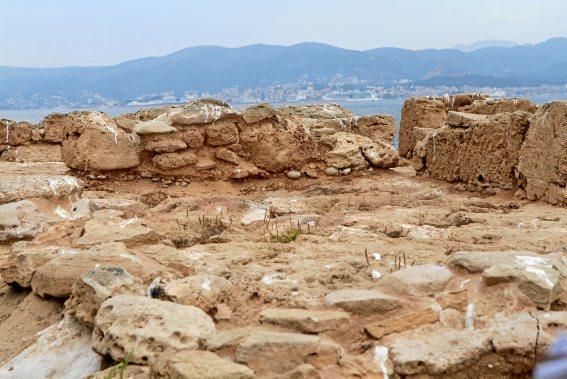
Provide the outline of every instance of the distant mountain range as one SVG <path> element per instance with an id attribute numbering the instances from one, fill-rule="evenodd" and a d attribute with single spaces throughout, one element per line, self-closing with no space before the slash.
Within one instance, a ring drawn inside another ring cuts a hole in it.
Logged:
<path id="1" fill-rule="evenodd" d="M 481 49 L 491 47 L 513 47 L 519 45 L 516 43 L 511 41 L 497 40 L 481 40 L 468 45 L 461 44 L 454 47 L 454 49 L 459 50 L 465 52 L 470 52 Z"/>
<path id="2" fill-rule="evenodd" d="M 328 80 L 333 77 L 354 77 L 387 86 L 402 80 L 406 83 L 425 85 L 449 85 L 530 86 L 567 83 L 567 38 L 555 38 L 539 44 L 507 47 L 487 47 L 465 52 L 454 49 L 431 49 L 415 51 L 396 48 L 381 48 L 364 51 L 349 50 L 318 43 L 303 43 L 291 46 L 253 45 L 237 48 L 210 46 L 191 47 L 162 57 L 148 57 L 106 67 L 19 68 L 0 66 L 0 105 L 8 104 L 14 99 L 29 99 L 40 96 L 53 96 L 72 99 L 83 96 L 85 92 L 120 101 L 124 101 L 148 94 L 173 91 L 177 96 L 187 91 L 217 92 L 230 87 L 250 88 L 308 80 L 316 82 Z"/>

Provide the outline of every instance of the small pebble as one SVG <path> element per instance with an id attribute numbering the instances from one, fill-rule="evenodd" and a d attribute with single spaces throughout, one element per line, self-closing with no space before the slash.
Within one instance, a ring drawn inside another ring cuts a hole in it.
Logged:
<path id="1" fill-rule="evenodd" d="M 300 178 L 302 174 L 298 171 L 292 170 L 290 171 L 288 171 L 287 174 L 288 178 L 292 179 L 296 179 Z"/>
<path id="2" fill-rule="evenodd" d="M 327 167 L 324 172 L 325 172 L 326 175 L 331 176 L 337 176 L 339 173 L 338 169 L 337 169 L 334 167 Z"/>

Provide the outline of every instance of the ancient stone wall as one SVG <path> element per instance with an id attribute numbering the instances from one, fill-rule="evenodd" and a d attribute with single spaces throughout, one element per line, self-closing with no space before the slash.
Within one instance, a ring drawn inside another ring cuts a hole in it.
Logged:
<path id="1" fill-rule="evenodd" d="M 446 95 L 442 97 L 433 97 L 411 98 L 405 101 L 402 111 L 400 127 L 399 154 L 403 157 L 411 158 L 417 142 L 421 140 L 433 129 L 438 129 L 445 126 L 448 112 L 453 111 L 485 115 L 492 115 L 507 112 L 524 111 L 532 114 L 537 110 L 537 106 L 529 100 L 521 99 L 503 99 L 495 100 L 479 94 L 459 94 L 455 95 Z"/>
<path id="2" fill-rule="evenodd" d="M 533 118 L 521 149 L 518 167 L 521 179 L 521 185 L 525 189 L 527 197 L 532 200 L 540 199 L 555 204 L 567 205 L 567 102 L 552 102 L 541 107 Z"/>
<path id="3" fill-rule="evenodd" d="M 505 113 L 489 116 L 472 115 L 458 112 L 449 112 L 448 125 L 432 133 L 424 141 L 417 143 L 415 160 L 419 160 L 416 167 L 422 173 L 427 173 L 432 177 L 453 182 L 462 182 L 478 186 L 492 186 L 507 189 L 516 188 L 517 184 L 515 169 L 517 165 L 521 146 L 530 123 L 531 116 L 528 112 L 518 111 L 513 113 Z"/>
<path id="4" fill-rule="evenodd" d="M 2 160 L 19 160 L 13 150 L 21 145 L 56 149 L 49 157 L 64 161 L 71 168 L 89 172 L 120 170 L 132 170 L 146 176 L 159 175 L 222 179 L 239 179 L 256 176 L 266 177 L 274 173 L 287 172 L 290 177 L 305 175 L 316 176 L 325 172 L 333 174 L 371 167 L 386 168 L 395 166 L 398 162 L 397 151 L 391 146 L 396 125 L 392 116 L 380 115 L 359 117 L 335 104 L 305 105 L 277 108 L 264 104 L 250 107 L 240 112 L 219 101 L 208 99 L 195 101 L 185 105 L 143 110 L 113 118 L 101 112 L 77 112 L 49 115 L 36 128 L 29 124 L 4 121 L 4 143 Z"/>
<path id="5" fill-rule="evenodd" d="M 512 102 L 492 103 L 481 103 L 477 101 L 463 108 L 472 113 L 448 111 L 443 127 L 426 129 L 421 140 L 417 141 L 412 153 L 412 161 L 418 174 L 425 174 L 437 179 L 466 184 L 468 189 L 475 189 L 491 187 L 506 189 L 519 189 L 529 200 L 543 200 L 554 204 L 567 205 L 567 102 L 554 102 L 540 107 L 535 114 L 529 113 L 534 110 L 532 103 L 522 100 L 517 100 Z M 513 109 L 514 103 L 516 107 L 525 109 L 520 111 L 497 113 L 504 109 Z M 484 113 L 498 112 L 492 116 Z M 424 129 L 415 128 L 413 134 L 420 130 Z"/>

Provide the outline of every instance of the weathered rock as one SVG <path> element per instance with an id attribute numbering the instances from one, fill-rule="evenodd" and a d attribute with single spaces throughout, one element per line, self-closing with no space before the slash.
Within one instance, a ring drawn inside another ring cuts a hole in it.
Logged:
<path id="1" fill-rule="evenodd" d="M 205 138 L 204 133 L 199 130 L 195 128 L 187 128 L 182 131 L 180 135 L 181 139 L 186 143 L 189 148 L 197 149 L 203 146 Z"/>
<path id="2" fill-rule="evenodd" d="M 210 123 L 229 118 L 239 117 L 239 113 L 224 102 L 212 99 L 201 99 L 192 102 L 180 108 L 175 108 L 168 112 L 168 120 L 171 125 L 177 125 L 184 126 L 196 124 L 203 124 Z"/>
<path id="3" fill-rule="evenodd" d="M 246 338 L 254 334 L 261 332 L 272 332 L 271 328 L 260 326 L 247 326 L 220 331 L 207 339 L 206 345 L 206 349 L 212 351 L 229 349 L 237 346 Z"/>
<path id="4" fill-rule="evenodd" d="M 0 273 L 4 282 L 11 284 L 16 284 L 24 288 L 31 288 L 31 281 L 37 269 L 52 259 L 64 254 L 76 254 L 78 251 L 74 249 L 51 246 L 35 246 L 25 242 L 19 242 L 13 244 L 9 257 L 5 265 L 0 268 Z"/>
<path id="5" fill-rule="evenodd" d="M 141 121 L 137 123 L 133 129 L 133 132 L 140 135 L 164 134 L 173 132 L 177 130 L 169 124 L 167 118 L 167 114 L 164 113 L 154 119 L 146 121 Z"/>
<path id="6" fill-rule="evenodd" d="M 321 379 L 321 376 L 318 370 L 313 366 L 309 364 L 302 364 L 291 370 L 275 377 L 277 379 Z"/>
<path id="7" fill-rule="evenodd" d="M 80 125 L 76 135 L 68 135 L 62 145 L 62 154 L 65 164 L 70 167 L 82 170 L 114 170 L 131 168 L 140 165 L 140 159 L 138 153 L 139 140 L 121 130 L 116 124 L 103 113 L 91 112 L 79 120 Z"/>
<path id="8" fill-rule="evenodd" d="M 124 213 L 124 216 L 130 218 L 141 217 L 147 212 L 148 206 L 138 201 L 129 199 L 112 198 L 102 199 L 89 199 L 83 198 L 77 203 L 75 203 L 75 208 L 81 207 L 83 201 L 84 203 L 92 213 L 103 210 L 118 210 Z"/>
<path id="9" fill-rule="evenodd" d="M 108 242 L 123 242 L 128 245 L 133 245 L 145 243 L 153 243 L 158 242 L 157 235 L 153 230 L 143 225 L 144 220 L 140 218 L 136 218 L 124 219 L 108 211 L 98 211 L 93 214 L 93 218 L 86 222 L 82 236 L 76 241 L 76 245 L 81 246 L 85 246 Z"/>
<path id="10" fill-rule="evenodd" d="M 199 158 L 195 166 L 198 171 L 202 171 L 214 169 L 217 165 L 216 162 L 211 159 L 207 158 L 201 158 L 203 157 Z"/>
<path id="11" fill-rule="evenodd" d="M 130 353 L 131 362 L 144 364 L 153 363 L 162 352 L 165 356 L 171 356 L 178 351 L 198 349 L 200 341 L 204 340 L 215 333 L 215 326 L 211 318 L 198 308 L 139 296 L 125 295 L 117 295 L 105 301 L 96 316 L 93 337 L 93 349 L 100 354 L 107 355 L 117 361 L 124 359 Z"/>
<path id="12" fill-rule="evenodd" d="M 535 200 L 539 199 L 547 201 L 553 204 L 567 205 L 567 102 L 552 102 L 540 108 L 534 116 L 522 145 L 518 165 L 518 170 L 522 178 L 521 185 L 525 188 L 528 199 Z"/>
<path id="13" fill-rule="evenodd" d="M 335 329 L 349 322 L 350 318 L 348 313 L 340 311 L 322 311 L 314 310 L 292 309 L 275 308 L 263 310 L 260 314 L 260 320 L 265 323 L 280 325 L 285 327 L 292 328 L 305 333 L 318 333 L 329 330 Z"/>
<path id="14" fill-rule="evenodd" d="M 542 257 L 524 256 L 516 256 L 514 262 L 494 265 L 487 269 L 483 273 L 483 280 L 488 285 L 493 285 L 512 281 L 517 282 L 520 290 L 538 306 L 547 310 L 549 309 L 551 304 L 558 298 L 562 290 L 560 282 L 560 273 L 554 269 L 552 262 Z"/>
<path id="15" fill-rule="evenodd" d="M 72 112 L 74 113 L 65 114 L 53 113 L 45 117 L 39 125 L 40 129 L 44 130 L 43 140 L 46 142 L 55 143 L 61 143 L 66 139 L 67 133 L 73 133 L 77 131 L 79 126 L 79 122 L 78 119 L 85 113 L 81 112 Z"/>
<path id="16" fill-rule="evenodd" d="M 226 145 L 236 143 L 239 141 L 239 132 L 234 122 L 225 121 L 227 122 L 216 122 L 212 124 L 207 126 L 205 130 L 206 134 L 206 143 L 211 146 L 215 146 Z"/>
<path id="17" fill-rule="evenodd" d="M 375 313 L 384 313 L 397 308 L 401 307 L 402 303 L 399 299 L 374 290 L 356 289 L 343 289 L 330 292 L 325 298 L 325 304 L 329 306 L 336 306 L 355 314 L 367 315 Z"/>
<path id="18" fill-rule="evenodd" d="M 15 122 L 8 120 L 4 120 L 0 119 L 0 139 L 1 143 L 6 143 L 7 145 L 14 146 L 29 143 L 32 137 L 32 130 L 33 128 L 31 124 L 26 122 Z"/>
<path id="19" fill-rule="evenodd" d="M 354 118 L 352 128 L 353 132 L 369 138 L 374 142 L 377 143 L 381 142 L 390 145 L 393 143 L 394 135 L 397 129 L 395 120 L 392 116 L 380 114 L 382 115 L 376 115 L 357 117 Z"/>
<path id="20" fill-rule="evenodd" d="M 226 279 L 218 276 L 210 275 L 194 275 L 179 280 L 168 282 L 164 288 L 164 297 L 169 300 L 180 304 L 196 306 L 208 312 L 212 310 L 217 304 L 229 302 L 232 296 L 233 285 Z"/>
<path id="21" fill-rule="evenodd" d="M 94 326 L 94 319 L 100 307 L 104 301 L 113 296 L 120 294 L 127 294 L 143 296 L 145 293 L 145 289 L 142 283 L 138 278 L 134 277 L 121 267 L 95 267 L 94 269 L 80 276 L 73 286 L 72 295 L 65 303 L 65 307 L 68 313 L 73 315 L 80 321 L 91 328 Z"/>
<path id="22" fill-rule="evenodd" d="M 278 111 L 271 105 L 266 103 L 267 104 L 261 104 L 252 106 L 247 108 L 242 111 L 242 116 L 245 122 L 250 124 L 262 121 L 268 119 L 272 119 L 278 115 Z"/>
<path id="23" fill-rule="evenodd" d="M 55 198 L 66 197 L 73 194 L 80 194 L 83 188 L 83 182 L 74 177 L 63 175 L 47 175 L 43 174 L 21 175 L 3 174 L 0 183 L 0 204 L 4 203 L 33 198 Z"/>
<path id="24" fill-rule="evenodd" d="M 136 247 L 136 250 L 141 252 L 143 255 L 153 259 L 162 265 L 171 269 L 180 274 L 179 277 L 185 277 L 195 275 L 194 262 L 190 259 L 182 252 L 173 247 L 161 244 L 156 244 L 154 245 L 143 245 Z"/>
<path id="25" fill-rule="evenodd" d="M 157 363 L 152 366 L 152 375 L 156 378 L 167 378 L 190 379 L 196 378 L 209 379 L 250 379 L 254 378 L 254 372 L 244 365 L 234 363 L 228 360 L 221 358 L 212 352 L 192 350 L 179 352 L 172 356 L 163 356 L 159 358 Z"/>
<path id="26" fill-rule="evenodd" d="M 471 114 L 467 113 L 450 111 L 447 115 L 447 124 L 452 127 L 467 128 L 472 127 L 476 125 L 481 125 L 487 122 L 487 116 L 483 115 Z"/>
<path id="27" fill-rule="evenodd" d="M 379 141 L 371 146 L 366 146 L 362 147 L 361 151 L 363 155 L 374 167 L 381 168 L 389 168 L 396 167 L 399 161 L 399 157 L 397 151 L 392 146 L 380 141 Z"/>
<path id="28" fill-rule="evenodd" d="M 198 157 L 191 151 L 185 151 L 183 152 L 166 153 L 157 155 L 152 159 L 153 163 L 157 165 L 160 169 L 166 170 L 178 168 L 194 164 L 198 162 Z"/>
<path id="29" fill-rule="evenodd" d="M 302 104 L 298 105 L 286 106 L 277 109 L 282 113 L 287 115 L 294 116 L 304 119 L 319 120 L 337 120 L 350 119 L 354 118 L 354 114 L 349 110 L 337 104 Z"/>
<path id="30" fill-rule="evenodd" d="M 187 145 L 182 139 L 178 138 L 167 138 L 162 137 L 151 139 L 146 141 L 144 146 L 144 150 L 159 153 L 169 153 L 177 151 L 186 149 Z"/>
<path id="31" fill-rule="evenodd" d="M 446 120 L 446 107 L 442 100 L 437 98 L 413 98 L 405 100 L 402 110 L 400 127 L 399 146 L 399 152 L 400 156 L 404 157 L 413 152 L 417 140 L 413 133 L 413 129 L 418 128 L 438 129 L 443 127 Z"/>
<path id="32" fill-rule="evenodd" d="M 31 162 L 63 162 L 61 145 L 55 144 L 38 144 L 21 145 L 13 147 L 4 151 L 1 155 L 0 160 L 11 162 L 25 162 L 25 164 L 29 164 Z"/>
<path id="33" fill-rule="evenodd" d="M 236 179 L 241 179 L 253 176 L 257 176 L 259 172 L 257 167 L 247 162 L 242 162 L 239 166 L 234 168 L 231 175 L 231 178 Z"/>
<path id="34" fill-rule="evenodd" d="M 249 160 L 256 166 L 261 169 L 270 172 L 282 172 L 292 167 L 302 167 L 306 164 L 316 159 L 320 160 L 321 150 L 318 141 L 314 134 L 310 133 L 309 129 L 302 124 L 282 120 L 280 121 L 260 122 L 246 125 L 240 132 L 240 144 L 243 148 L 244 153 L 249 156 Z"/>
<path id="35" fill-rule="evenodd" d="M 93 375 L 88 377 L 88 379 L 121 379 L 120 376 L 122 371 L 123 379 L 151 379 L 150 372 L 150 368 L 147 366 L 135 365 L 129 364 L 127 367 L 123 368 L 121 363 L 101 371 Z"/>
<path id="36" fill-rule="evenodd" d="M 439 312 L 430 307 L 426 307 L 426 308 L 404 314 L 369 324 L 365 326 L 365 330 L 375 339 L 380 339 L 385 336 L 394 333 L 401 333 L 424 325 L 436 323 L 440 317 Z"/>
<path id="37" fill-rule="evenodd" d="M 237 165 L 239 164 L 240 160 L 237 154 L 236 153 L 225 148 L 220 148 L 216 151 L 215 155 L 217 158 Z"/>
<path id="38" fill-rule="evenodd" d="M 238 347 L 236 353 L 236 361 L 248 365 L 258 376 L 287 372 L 304 363 L 310 364 L 317 368 L 323 368 L 338 363 L 341 347 L 334 342 L 320 337 L 300 334 L 267 332 L 268 333 L 256 333 L 246 338 Z"/>
<path id="39" fill-rule="evenodd" d="M 49 221 L 49 216 L 39 210 L 35 204 L 27 199 L 20 201 L 0 205 L 0 241 L 4 241 L 24 239 L 29 239 L 34 237 L 42 231 L 45 222 Z"/>
<path id="40" fill-rule="evenodd" d="M 384 285 L 396 293 L 417 296 L 427 296 L 435 294 L 443 290 L 453 277 L 452 272 L 445 267 L 431 264 L 425 264 L 402 269 L 393 273 L 384 279 Z"/>
<path id="41" fill-rule="evenodd" d="M 531 371 L 534 362 L 537 358 L 534 354 L 536 353 L 539 330 L 537 318 L 527 312 L 523 312 L 507 316 L 497 316 L 490 327 L 492 335 L 492 345 L 496 353 L 505 358 L 511 366 L 506 371 L 519 374 Z"/>
<path id="42" fill-rule="evenodd" d="M 462 106 L 458 111 L 483 115 L 492 115 L 500 113 L 522 111 L 530 113 L 535 113 L 539 107 L 529 100 L 523 99 L 494 99 L 481 98 L 475 99 L 472 103 Z"/>
<path id="43" fill-rule="evenodd" d="M 368 162 L 361 152 L 361 149 L 373 147 L 374 143 L 369 138 L 345 132 L 341 132 L 325 137 L 324 141 L 332 148 L 325 154 L 325 163 L 330 166 L 340 169 L 346 168 L 359 169 L 365 168 L 369 166 Z"/>
<path id="44" fill-rule="evenodd" d="M 97 267 L 103 266 L 110 267 L 121 267 L 147 284 L 158 276 L 166 276 L 170 273 L 168 269 L 145 257 L 132 254 L 120 243 L 109 243 L 99 245 L 87 251 L 82 250 L 76 251 L 64 250 L 62 254 L 50 260 L 36 269 L 31 281 L 31 287 L 36 294 L 43 297 L 47 295 L 53 297 L 65 298 L 71 296 L 74 283 L 79 277 Z"/>
<path id="45" fill-rule="evenodd" d="M 424 332 L 414 336 L 401 336 L 394 341 L 391 346 L 391 358 L 393 362 L 395 373 L 402 376 L 407 375 L 445 375 L 455 372 L 466 370 L 468 366 L 474 363 L 484 354 L 490 351 L 490 340 L 488 334 L 477 331 L 462 331 L 451 329 L 438 329 L 430 332 Z"/>
<path id="46" fill-rule="evenodd" d="M 514 113 L 503 113 L 488 117 L 485 121 L 475 121 L 469 118 L 471 126 L 465 129 L 460 127 L 444 127 L 431 134 L 424 142 L 426 152 L 423 161 L 423 167 L 420 172 L 427 172 L 431 177 L 452 182 L 462 182 L 472 185 L 498 187 L 504 189 L 511 189 L 517 186 L 518 180 L 515 175 L 515 171 L 520 153 L 520 149 L 530 123 L 531 114 L 519 111 Z"/>
<path id="47" fill-rule="evenodd" d="M 39 333 L 37 340 L 29 347 L 0 367 L 0 377 L 12 379 L 27 378 L 55 378 L 70 379 L 88 376 L 99 371 L 102 363 L 101 357 L 91 350 L 91 334 L 89 330 L 71 317 L 67 315 L 64 320 L 57 324 L 51 326 Z"/>
<path id="48" fill-rule="evenodd" d="M 466 251 L 460 251 L 451 255 L 447 262 L 448 265 L 452 267 L 456 267 L 465 269 L 471 273 L 480 273 L 494 265 L 501 264 L 511 263 L 515 261 L 516 257 L 521 256 L 538 257 L 537 253 L 526 251 L 519 251 L 509 250 L 507 251 L 486 251 L 482 252 Z"/>

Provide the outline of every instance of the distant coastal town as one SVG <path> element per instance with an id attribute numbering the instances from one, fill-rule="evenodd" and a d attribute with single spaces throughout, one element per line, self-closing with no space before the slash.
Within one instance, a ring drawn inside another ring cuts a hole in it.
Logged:
<path id="1" fill-rule="evenodd" d="M 400 99 L 423 96 L 435 96 L 458 93 L 480 93 L 497 98 L 512 97 L 536 99 L 540 97 L 546 101 L 551 98 L 567 98 L 567 85 L 542 85 L 530 87 L 497 87 L 470 85 L 440 85 L 430 86 L 420 85 L 408 80 L 401 80 L 385 84 L 365 80 L 355 77 L 343 77 L 337 76 L 331 79 L 318 81 L 303 80 L 293 83 L 271 85 L 263 87 L 247 88 L 231 87 L 218 92 L 201 92 L 189 90 L 182 93 L 171 91 L 156 93 L 149 93 L 132 99 L 116 99 L 105 97 L 95 92 L 83 91 L 80 95 L 66 96 L 65 92 L 55 95 L 38 93 L 31 96 L 14 95 L 0 99 L 0 109 L 76 108 L 85 107 L 140 106 L 156 106 L 166 104 L 182 103 L 201 98 L 214 98 L 234 104 L 269 102 L 273 103 L 338 101 L 343 102 L 376 101 L 386 99 Z"/>

